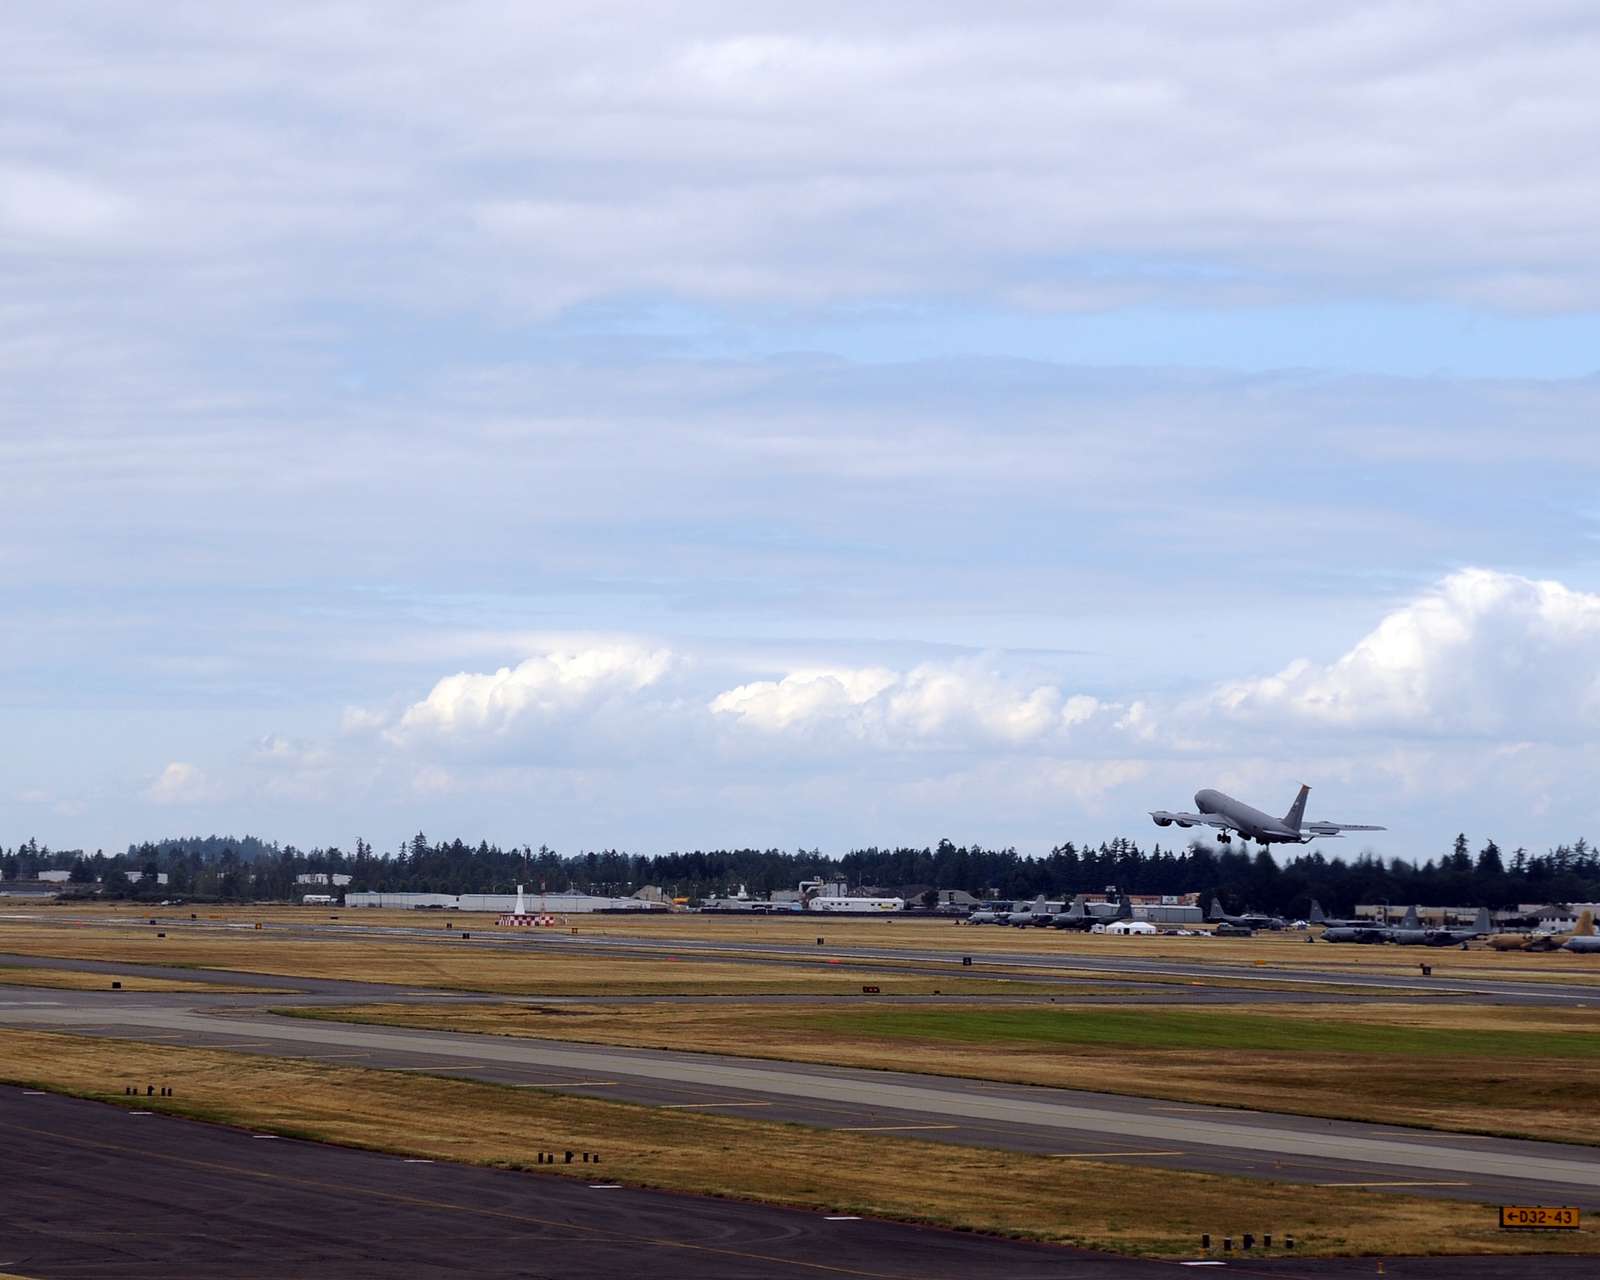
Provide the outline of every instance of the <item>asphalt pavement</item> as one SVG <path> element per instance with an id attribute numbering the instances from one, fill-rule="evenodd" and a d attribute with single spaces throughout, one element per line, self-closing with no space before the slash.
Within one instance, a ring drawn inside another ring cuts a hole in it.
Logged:
<path id="1" fill-rule="evenodd" d="M 1218 1270 L 1286 1280 L 1370 1276 L 1378 1269 L 1374 1258 L 1315 1260 L 1260 1254 L 1153 1261 L 867 1219 L 615 1186 L 595 1172 L 576 1177 L 423 1161 L 279 1138 L 115 1106 L 0 1087 L 0 1184 L 6 1191 L 0 1222 L 0 1270 L 43 1280 L 156 1280 L 178 1275 L 239 1280 L 341 1277 L 349 1280 L 531 1277 L 593 1280 L 648 1275 L 654 1280 L 758 1280 L 765 1277 L 858 1277 L 877 1280 L 1135 1280 L 1179 1274 L 1177 1269 L 1205 1260 Z M 1501 1280 L 1592 1275 L 1592 1257 L 1452 1258 L 1384 1259 L 1381 1273 L 1400 1280 Z M 1071 1229 L 1072 1206 L 1062 1206 L 1062 1227 Z"/>

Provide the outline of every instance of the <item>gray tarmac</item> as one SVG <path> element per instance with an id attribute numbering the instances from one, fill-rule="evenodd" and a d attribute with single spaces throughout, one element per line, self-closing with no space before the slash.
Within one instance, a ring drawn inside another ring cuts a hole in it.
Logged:
<path id="1" fill-rule="evenodd" d="M 152 1280 L 179 1275 L 231 1280 L 336 1276 L 353 1279 L 480 1277 L 606 1278 L 647 1274 L 654 1280 L 747 1280 L 754 1277 L 835 1276 L 891 1280 L 1125 1280 L 1177 1275 L 1185 1262 L 1144 1260 L 873 1220 L 614 1186 L 598 1174 L 578 1178 L 422 1161 L 261 1135 L 132 1109 L 0 1087 L 0 1185 L 6 1188 L 5 1214 L 0 1214 L 0 1269 L 46 1280 Z M 1530 1274 L 1553 1277 L 1592 1275 L 1592 1257 L 1452 1258 L 1384 1258 L 1384 1274 L 1402 1280 L 1505 1280 Z M 1233 1257 L 1215 1270 L 1285 1279 L 1374 1275 L 1374 1258 L 1305 1260 L 1284 1253 Z"/>
<path id="2" fill-rule="evenodd" d="M 828 1276 L 890 1278 L 1132 1278 L 1171 1273 L 1163 1264 L 913 1226 L 606 1185 L 603 1164 L 587 1179 L 418 1161 L 286 1139 L 262 1140 L 246 1131 L 0 1087 L 0 1184 L 7 1188 L 0 1223 L 0 1269 L 46 1280 L 298 1277 L 599 1277 L 651 1275 L 654 1280 L 716 1280 L 772 1276 Z"/>

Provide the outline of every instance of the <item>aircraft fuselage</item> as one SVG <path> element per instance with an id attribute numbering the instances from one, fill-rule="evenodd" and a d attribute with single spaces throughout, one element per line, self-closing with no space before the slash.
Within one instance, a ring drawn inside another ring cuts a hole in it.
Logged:
<path id="1" fill-rule="evenodd" d="M 1302 843 L 1305 838 L 1302 833 L 1290 827 L 1282 819 L 1265 813 L 1245 803 L 1214 789 L 1202 789 L 1193 796 L 1197 812 L 1226 818 L 1247 838 L 1263 844 L 1278 843 Z"/>

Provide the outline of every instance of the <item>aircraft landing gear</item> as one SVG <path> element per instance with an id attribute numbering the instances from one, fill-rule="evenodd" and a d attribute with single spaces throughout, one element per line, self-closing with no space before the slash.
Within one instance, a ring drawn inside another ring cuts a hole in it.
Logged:
<path id="1" fill-rule="evenodd" d="M 1220 844 L 1227 844 L 1231 843 L 1232 838 L 1230 834 L 1225 832 L 1219 832 L 1216 836 L 1216 842 Z"/>

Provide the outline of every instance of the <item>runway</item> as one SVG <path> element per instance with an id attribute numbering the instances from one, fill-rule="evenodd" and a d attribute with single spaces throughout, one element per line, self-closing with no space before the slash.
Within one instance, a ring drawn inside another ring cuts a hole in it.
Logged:
<path id="1" fill-rule="evenodd" d="M 602 1181 L 423 1161 L 286 1139 L 263 1142 L 247 1131 L 0 1087 L 0 1184 L 6 1187 L 6 1212 L 0 1216 L 0 1269 L 44 1280 L 160 1280 L 175 1274 L 244 1280 L 260 1277 L 359 1280 L 531 1277 L 579 1280 L 648 1274 L 655 1280 L 750 1280 L 754 1277 L 856 1277 L 865 1280 L 1147 1280 L 1178 1275 L 1183 1261 L 1152 1261 L 859 1218 L 612 1186 Z M 1386 1258 L 1384 1273 L 1396 1280 L 1508 1280 L 1528 1274 L 1528 1258 Z M 1304 1260 L 1280 1253 L 1275 1257 L 1235 1255 L 1225 1270 L 1242 1275 L 1327 1280 L 1374 1274 L 1372 1258 Z M 1542 1277 L 1591 1275 L 1592 1257 L 1541 1257 L 1534 1266 Z"/>
<path id="2" fill-rule="evenodd" d="M 1360 1186 L 1480 1201 L 1567 1203 L 1600 1209 L 1600 1152 L 1591 1148 L 1298 1117 L 1086 1092 L 935 1076 L 541 1040 L 343 1024 L 270 1015 L 262 1008 L 272 997 L 207 996 L 30 990 L 24 997 L 0 1000 L 0 1023 L 279 1056 L 326 1058 L 341 1065 L 435 1072 L 503 1084 L 837 1129 L 1031 1152 L 1056 1158 L 1122 1161 L 1332 1186 Z"/>
<path id="3" fill-rule="evenodd" d="M 1126 1280 L 1171 1273 L 1169 1265 L 926 1228 L 604 1185 L 604 1178 L 576 1179 L 405 1159 L 292 1140 L 258 1141 L 245 1131 L 0 1087 L 0 1184 L 6 1187 L 5 1213 L 0 1215 L 0 1269 L 46 1280 L 188 1276 L 388 1280 L 392 1277 L 600 1277 L 647 1274 L 660 1280 L 736 1280 L 756 1276 L 1041 1280 L 1074 1277 Z"/>

